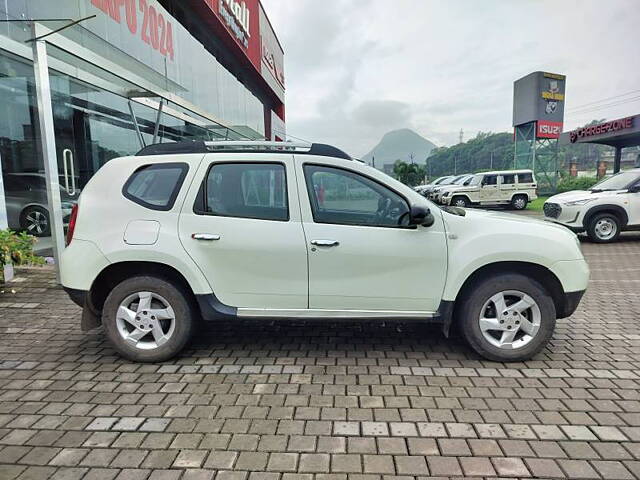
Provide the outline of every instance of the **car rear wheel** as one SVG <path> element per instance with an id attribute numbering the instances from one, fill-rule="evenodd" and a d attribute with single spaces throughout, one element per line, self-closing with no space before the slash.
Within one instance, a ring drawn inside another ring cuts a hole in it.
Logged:
<path id="1" fill-rule="evenodd" d="M 475 284 L 470 288 L 459 309 L 458 319 L 462 333 L 469 344 L 478 354 L 487 359 L 502 362 L 525 361 L 538 353 L 546 346 L 554 331 L 556 319 L 555 306 L 549 294 L 536 280 L 519 274 L 498 274 Z"/>
<path id="2" fill-rule="evenodd" d="M 463 208 L 468 206 L 468 201 L 466 197 L 460 196 L 456 196 L 452 198 L 451 203 L 452 206 L 461 207 Z"/>
<path id="3" fill-rule="evenodd" d="M 181 351 L 191 336 L 194 320 L 194 314 L 187 296 L 182 289 L 163 279 L 151 276 L 138 276 L 122 281 L 108 295 L 103 308 L 102 321 L 106 334 L 113 346 L 123 357 L 136 362 L 157 362 L 170 359 Z"/>
<path id="4" fill-rule="evenodd" d="M 511 205 L 513 209 L 518 210 L 522 210 L 526 208 L 528 202 L 528 198 L 524 195 L 516 195 L 512 198 L 511 203 Z"/>
<path id="5" fill-rule="evenodd" d="M 25 208 L 20 215 L 20 223 L 21 229 L 34 236 L 39 237 L 49 236 L 51 232 L 50 226 L 49 213 L 46 208 L 37 205 L 33 205 Z"/>
<path id="6" fill-rule="evenodd" d="M 587 234 L 591 240 L 597 243 L 609 243 L 617 240 L 621 230 L 620 220 L 614 214 L 608 213 L 602 213 L 600 214 L 596 214 L 589 222 L 587 229 Z"/>

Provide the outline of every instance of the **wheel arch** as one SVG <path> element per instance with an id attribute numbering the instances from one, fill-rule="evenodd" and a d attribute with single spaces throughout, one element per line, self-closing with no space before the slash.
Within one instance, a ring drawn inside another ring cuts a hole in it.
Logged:
<path id="1" fill-rule="evenodd" d="M 564 289 L 558 277 L 550 270 L 546 267 L 535 263 L 518 261 L 505 261 L 486 264 L 476 269 L 468 276 L 459 289 L 455 299 L 454 306 L 453 319 L 456 318 L 457 311 L 460 305 L 460 301 L 474 285 L 482 279 L 497 274 L 510 273 L 523 274 L 534 279 L 548 292 L 552 299 L 557 312 L 564 312 Z"/>
<path id="2" fill-rule="evenodd" d="M 107 297 L 113 288 L 123 280 L 134 276 L 147 275 L 155 276 L 174 283 L 185 291 L 194 305 L 197 305 L 194 292 L 189 283 L 182 273 L 174 267 L 163 263 L 150 261 L 123 261 L 108 265 L 97 275 L 92 284 L 88 295 L 89 307 L 96 313 L 101 311 Z"/>
<path id="3" fill-rule="evenodd" d="M 451 203 L 457 197 L 463 197 L 469 204 L 473 203 L 467 193 L 453 193 L 451 199 Z"/>
<path id="4" fill-rule="evenodd" d="M 601 213 L 607 213 L 615 215 L 621 223 L 622 228 L 626 226 L 628 222 L 628 215 L 625 209 L 619 205 L 611 204 L 605 204 L 603 205 L 597 205 L 590 208 L 585 214 L 583 220 L 583 227 L 586 229 L 594 216 Z"/>

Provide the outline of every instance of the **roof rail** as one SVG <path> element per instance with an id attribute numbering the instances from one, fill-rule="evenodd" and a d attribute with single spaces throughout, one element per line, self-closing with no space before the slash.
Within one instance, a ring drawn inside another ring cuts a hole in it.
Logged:
<path id="1" fill-rule="evenodd" d="M 330 145 L 315 143 L 278 142 L 270 141 L 214 141 L 189 140 L 178 142 L 148 145 L 137 152 L 135 156 L 163 155 L 197 153 L 225 152 L 230 153 L 262 153 L 287 152 L 301 154 L 325 156 L 353 160 L 348 154 L 341 150 Z"/>

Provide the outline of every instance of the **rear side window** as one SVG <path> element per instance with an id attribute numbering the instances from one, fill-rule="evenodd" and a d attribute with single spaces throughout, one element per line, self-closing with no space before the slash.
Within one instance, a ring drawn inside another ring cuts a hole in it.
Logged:
<path id="1" fill-rule="evenodd" d="M 502 183 L 505 184 L 511 185 L 516 183 L 515 180 L 515 175 L 511 174 L 505 174 L 507 175 L 503 175 L 503 179 Z"/>
<path id="2" fill-rule="evenodd" d="M 136 170 L 127 181 L 123 188 L 123 195 L 130 200 L 143 206 L 150 209 L 165 211 L 170 210 L 173 206 L 188 170 L 187 164 L 183 163 L 163 163 L 159 164 L 146 165 Z"/>
<path id="3" fill-rule="evenodd" d="M 518 182 L 521 183 L 533 183 L 533 177 L 532 173 L 519 173 L 518 176 Z"/>
<path id="4" fill-rule="evenodd" d="M 285 165 L 277 163 L 228 163 L 214 164 L 210 169 L 205 181 L 204 190 L 205 209 L 202 213 L 220 216 L 248 218 L 277 221 L 289 221 L 289 216 Z"/>

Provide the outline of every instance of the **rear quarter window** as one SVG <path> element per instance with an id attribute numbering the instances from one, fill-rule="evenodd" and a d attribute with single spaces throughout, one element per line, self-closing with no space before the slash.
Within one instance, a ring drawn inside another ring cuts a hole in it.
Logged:
<path id="1" fill-rule="evenodd" d="M 163 163 L 161 164 L 152 164 L 143 166 L 137 169 L 126 182 L 123 188 L 123 195 L 130 200 L 149 209 L 166 211 L 171 209 L 174 204 L 188 170 L 188 165 L 185 163 Z"/>
<path id="2" fill-rule="evenodd" d="M 518 183 L 533 183 L 533 177 L 532 173 L 519 173 L 518 176 Z"/>

